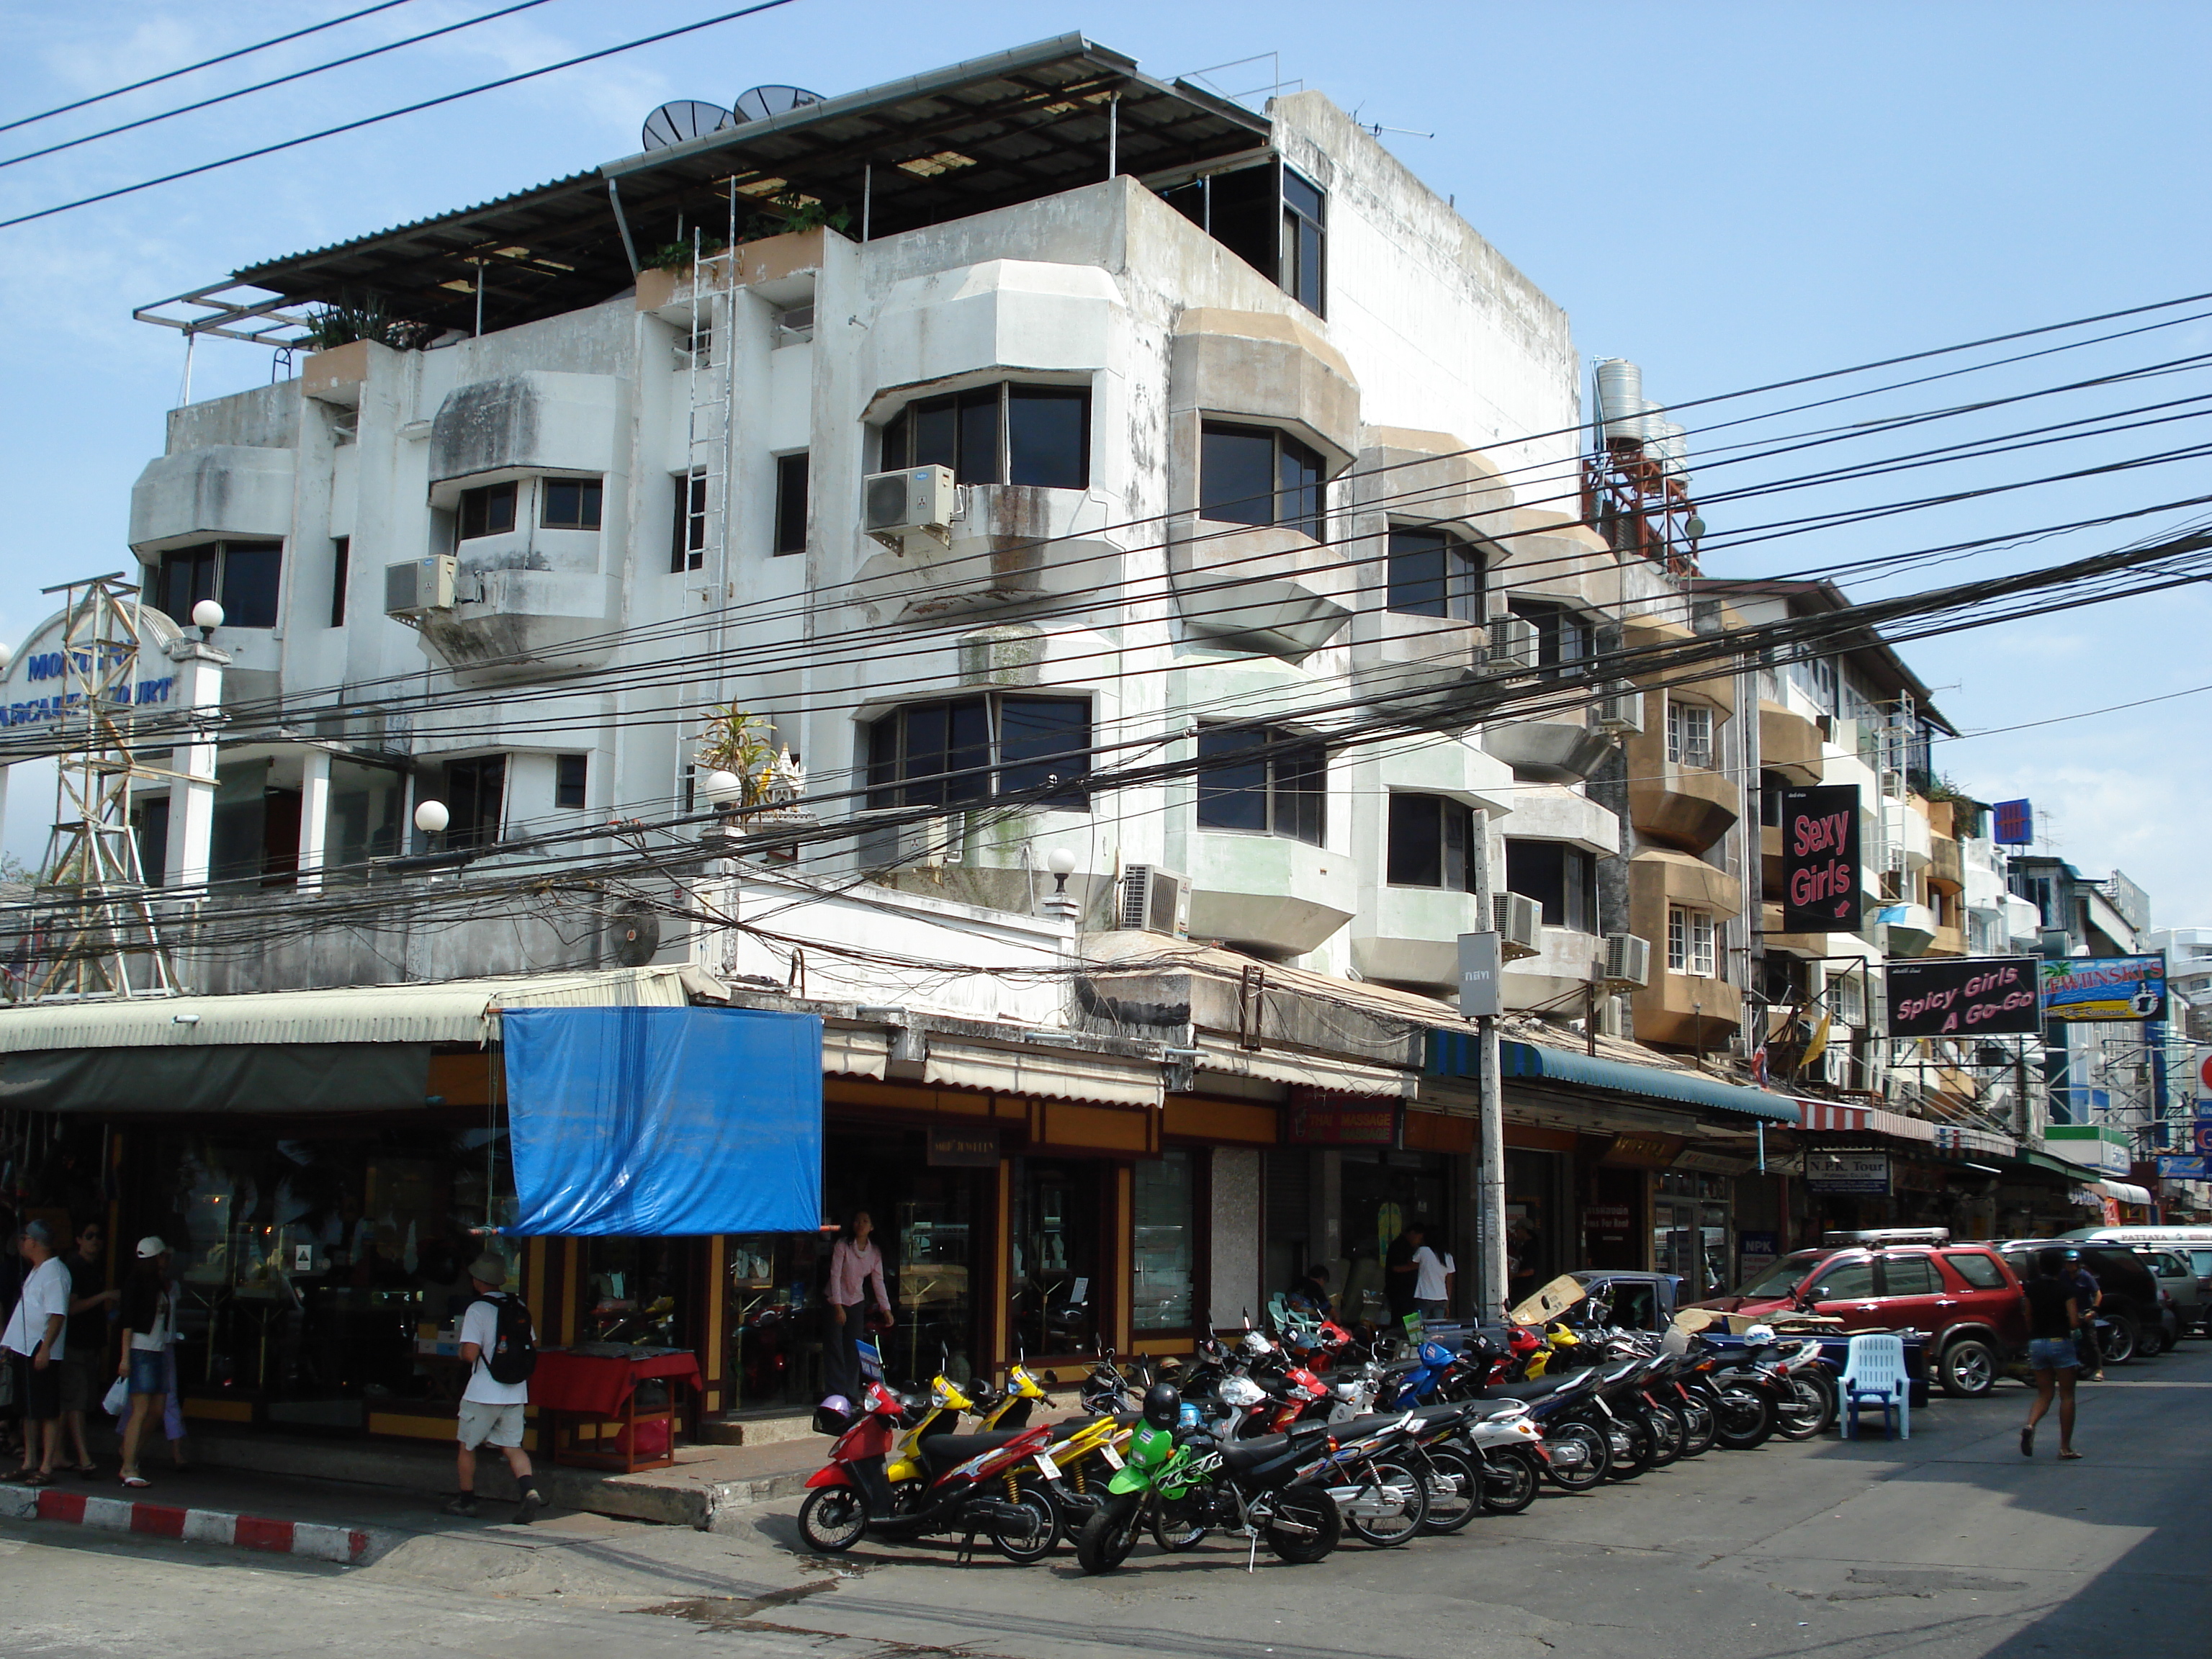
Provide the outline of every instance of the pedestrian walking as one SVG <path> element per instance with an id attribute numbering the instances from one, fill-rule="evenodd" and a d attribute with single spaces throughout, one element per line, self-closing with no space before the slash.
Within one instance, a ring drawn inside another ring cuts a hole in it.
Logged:
<path id="1" fill-rule="evenodd" d="M 87 1413 L 105 1390 L 104 1360 L 110 1307 L 120 1299 L 120 1291 L 106 1288 L 100 1261 L 104 1247 L 104 1226 L 90 1221 L 77 1229 L 74 1249 L 59 1258 L 70 1279 L 71 1297 L 65 1330 L 67 1357 L 61 1362 L 60 1387 L 62 1455 L 75 1452 L 74 1472 L 87 1478 L 96 1473 L 96 1463 L 89 1450 L 85 1436 Z"/>
<path id="2" fill-rule="evenodd" d="M 504 1259 L 489 1252 L 471 1264 L 468 1271 L 477 1297 L 463 1314 L 459 1355 L 471 1370 L 458 1416 L 457 1496 L 445 1506 L 445 1513 L 473 1517 L 477 1512 L 475 1486 L 477 1448 L 487 1443 L 501 1449 L 520 1491 L 514 1522 L 528 1525 L 543 1505 L 530 1459 L 522 1447 L 529 1376 L 535 1365 L 536 1337 L 528 1310 L 520 1298 L 502 1290 L 509 1270 Z"/>
<path id="3" fill-rule="evenodd" d="M 128 1410 L 122 1433 L 120 1483 L 128 1488 L 143 1489 L 150 1484 L 139 1471 L 139 1449 L 150 1425 L 165 1415 L 170 1389 L 167 1358 L 178 1323 L 177 1289 L 171 1278 L 169 1248 L 161 1237 L 150 1235 L 138 1241 L 133 1270 L 123 1291 L 121 1350 L 117 1374 L 126 1380 Z"/>
<path id="4" fill-rule="evenodd" d="M 2071 1447 L 2075 1416 L 2075 1382 L 2081 1362 L 2075 1339 L 2086 1320 L 2080 1309 L 2075 1285 L 2067 1271 L 2066 1253 L 2056 1248 L 2038 1252 L 2035 1273 L 2025 1287 L 2029 1327 L 2029 1361 L 2038 1391 L 2019 1441 L 2022 1455 L 2033 1456 L 2036 1426 L 2051 1407 L 2055 1390 L 2058 1403 L 2061 1460 L 2075 1461 L 2081 1455 Z"/>
<path id="5" fill-rule="evenodd" d="M 2094 1322 L 2094 1312 L 2103 1301 L 2100 1283 L 2087 1267 L 2078 1249 L 2063 1247 L 2063 1264 L 2059 1276 L 2070 1285 L 2080 1317 L 2076 1337 L 2082 1380 L 2099 1382 L 2105 1380 L 2101 1350 Z"/>
<path id="6" fill-rule="evenodd" d="M 15 1478 L 27 1486 L 50 1486 L 59 1439 L 60 1363 L 66 1356 L 65 1334 L 70 1298 L 70 1276 L 55 1253 L 52 1230 L 36 1218 L 25 1222 L 19 1237 L 18 1252 L 30 1267 L 15 1307 L 0 1336 L 0 1346 L 8 1354 L 23 1419 L 22 1464 Z"/>
<path id="7" fill-rule="evenodd" d="M 864 1392 L 857 1345 L 864 1332 L 867 1296 L 871 1291 L 881 1320 L 888 1326 L 890 1316 L 880 1249 L 872 1241 L 872 1218 L 866 1210 L 857 1210 L 842 1230 L 832 1250 L 827 1292 L 830 1325 L 825 1335 L 825 1395 L 857 1401 Z"/>

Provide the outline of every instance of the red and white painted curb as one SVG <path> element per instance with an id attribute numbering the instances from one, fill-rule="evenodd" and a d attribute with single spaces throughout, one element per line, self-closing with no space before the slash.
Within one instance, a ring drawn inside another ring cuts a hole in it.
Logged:
<path id="1" fill-rule="evenodd" d="M 343 1565 L 358 1565 L 380 1551 L 386 1540 L 379 1532 L 127 1499 L 95 1497 L 72 1491 L 0 1486 L 0 1517 L 81 1524 L 101 1529 L 295 1555 Z"/>

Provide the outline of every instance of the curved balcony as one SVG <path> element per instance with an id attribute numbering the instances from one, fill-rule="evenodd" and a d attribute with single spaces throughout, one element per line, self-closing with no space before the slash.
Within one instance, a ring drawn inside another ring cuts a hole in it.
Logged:
<path id="1" fill-rule="evenodd" d="M 1315 950 L 1354 918 L 1358 886 L 1352 858 L 1286 837 L 1200 830 L 1189 835 L 1185 855 L 1192 884 L 1188 931 L 1194 939 L 1217 939 L 1272 956 L 1299 955 Z"/>
<path id="2" fill-rule="evenodd" d="M 1458 935 L 1484 929 L 1475 895 L 1463 891 L 1388 885 L 1377 891 L 1375 911 L 1358 917 L 1350 943 L 1353 965 L 1368 979 L 1436 988 L 1455 986 L 1458 979 Z"/>
<path id="3" fill-rule="evenodd" d="M 1584 781 L 1613 750 L 1613 740 L 1608 734 L 1589 728 L 1578 720 L 1564 717 L 1486 725 L 1480 742 L 1485 751 L 1510 767 L 1517 781 L 1571 784 Z"/>
<path id="4" fill-rule="evenodd" d="M 1628 791 L 1631 822 L 1643 836 L 1692 852 L 1702 852 L 1717 843 L 1740 817 L 1741 791 L 1735 781 L 1717 771 L 1656 760 L 1647 767 L 1632 752 Z M 1647 752 L 1658 745 L 1646 744 Z"/>
<path id="5" fill-rule="evenodd" d="M 1186 625 L 1194 634 L 1235 647 L 1295 659 L 1334 640 L 1351 621 L 1352 610 L 1335 597 L 1348 583 L 1334 553 L 1302 532 L 1280 526 L 1240 527 L 1207 520 L 1186 518 L 1170 530 L 1168 575 Z"/>
<path id="6" fill-rule="evenodd" d="M 1762 699 L 1759 704 L 1759 763 L 1762 769 L 1778 772 L 1793 783 L 1808 787 L 1819 785 L 1823 776 L 1823 743 L 1817 724 L 1784 706 Z"/>
<path id="7" fill-rule="evenodd" d="M 855 598 L 903 621 L 924 622 L 1036 601 L 1118 589 L 1122 578 L 1122 549 L 1100 530 L 1115 515 L 1089 491 L 1018 485 L 961 486 L 958 509 L 946 543 L 916 535 L 896 550 L 878 550 L 861 564 L 853 586 Z"/>

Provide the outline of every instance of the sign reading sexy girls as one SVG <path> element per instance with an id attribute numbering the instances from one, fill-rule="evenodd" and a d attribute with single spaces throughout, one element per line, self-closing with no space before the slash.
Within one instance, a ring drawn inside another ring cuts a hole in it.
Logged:
<path id="1" fill-rule="evenodd" d="M 1787 789 L 1782 792 L 1782 820 L 1784 881 L 1782 930 L 1786 933 L 1856 932 L 1862 924 L 1863 880 L 1861 866 L 1860 789 L 1856 784 Z"/>

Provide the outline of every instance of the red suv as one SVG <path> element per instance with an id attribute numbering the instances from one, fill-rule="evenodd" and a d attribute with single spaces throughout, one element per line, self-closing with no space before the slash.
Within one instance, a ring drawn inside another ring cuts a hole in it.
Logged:
<path id="1" fill-rule="evenodd" d="M 1926 1334 L 1928 1359 L 1946 1393 L 1964 1398 L 1989 1393 L 2004 1358 L 2024 1350 L 2027 1339 L 2025 1302 L 2020 1282 L 1998 1251 L 1984 1244 L 1953 1243 L 1946 1228 L 1829 1232 L 1821 1247 L 1785 1255 L 1734 1294 L 1693 1305 L 1748 1315 L 1808 1311 L 1841 1319 L 1846 1329 L 1916 1329 Z"/>

